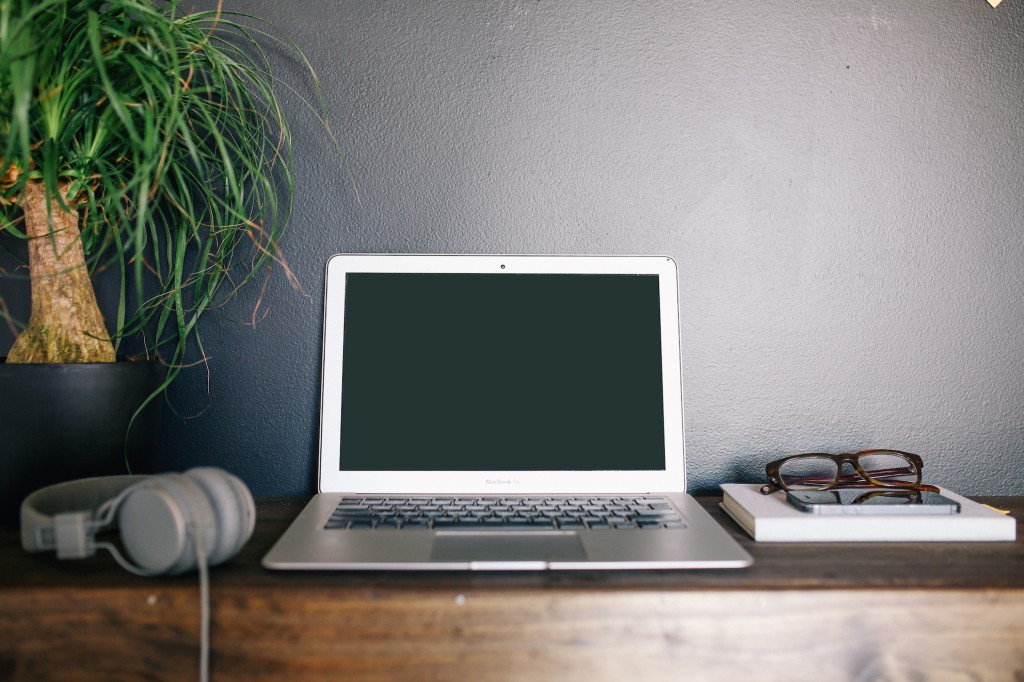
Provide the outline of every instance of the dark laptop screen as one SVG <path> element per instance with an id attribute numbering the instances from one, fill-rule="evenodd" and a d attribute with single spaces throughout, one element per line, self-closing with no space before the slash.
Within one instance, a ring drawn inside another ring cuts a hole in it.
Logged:
<path id="1" fill-rule="evenodd" d="M 656 470 L 665 468 L 664 420 L 658 276 L 652 275 L 475 274 L 400 274 L 358 273 L 346 275 L 340 469 L 356 471 L 505 471 Z"/>

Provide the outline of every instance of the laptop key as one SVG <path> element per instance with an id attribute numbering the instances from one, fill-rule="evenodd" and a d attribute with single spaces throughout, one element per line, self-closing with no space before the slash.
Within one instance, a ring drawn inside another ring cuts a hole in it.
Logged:
<path id="1" fill-rule="evenodd" d="M 380 517 L 369 514 L 361 514 L 347 513 L 349 514 L 337 515 L 337 514 L 331 517 L 330 521 L 335 521 L 340 523 L 351 522 L 368 522 L 372 523 Z"/>
<path id="2" fill-rule="evenodd" d="M 374 525 L 374 521 L 353 521 L 349 527 L 351 529 L 371 529 Z"/>
<path id="3" fill-rule="evenodd" d="M 676 522 L 681 521 L 681 518 L 674 513 L 669 515 L 655 515 L 651 514 L 637 515 L 633 516 L 632 520 L 639 523 L 648 522 L 660 523 L 665 522 Z"/>
<path id="4" fill-rule="evenodd" d="M 532 522 L 510 522 L 503 524 L 500 528 L 504 529 L 519 530 L 549 530 L 554 529 L 554 525 L 549 520 L 545 522 L 530 523 Z"/>
<path id="5" fill-rule="evenodd" d="M 461 522 L 441 521 L 435 520 L 433 524 L 433 529 L 447 531 L 454 530 L 461 531 L 526 530 L 536 531 L 551 530 L 555 528 L 553 524 L 547 523 L 512 522 L 490 523 Z"/>

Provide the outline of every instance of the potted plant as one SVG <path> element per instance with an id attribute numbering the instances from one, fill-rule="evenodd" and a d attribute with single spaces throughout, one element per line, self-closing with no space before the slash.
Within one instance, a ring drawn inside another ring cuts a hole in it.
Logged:
<path id="1" fill-rule="evenodd" d="M 139 426 L 140 408 L 172 381 L 190 353 L 202 354 L 199 319 L 278 260 L 278 243 L 289 213 L 292 191 L 290 135 L 266 52 L 267 42 L 296 56 L 312 76 L 310 66 L 293 42 L 251 16 L 219 11 L 182 12 L 178 0 L 0 0 L 0 231 L 27 241 L 27 271 L 31 292 L 31 315 L 0 368 L 0 476 L 16 489 L 0 491 L 3 500 L 54 480 L 124 468 L 126 433 L 152 431 L 152 424 Z M 104 321 L 93 285 L 95 274 L 114 271 L 118 282 L 113 318 Z M 93 408 L 116 403 L 123 413 L 84 433 L 70 422 L 99 420 Z M 72 432 L 72 443 L 42 445 L 40 427 L 48 438 L 62 431 Z M 132 345 L 149 363 L 115 362 Z M 31 451 L 19 456 L 10 445 L 22 440 Z M 81 461 L 55 461 L 70 455 Z"/>

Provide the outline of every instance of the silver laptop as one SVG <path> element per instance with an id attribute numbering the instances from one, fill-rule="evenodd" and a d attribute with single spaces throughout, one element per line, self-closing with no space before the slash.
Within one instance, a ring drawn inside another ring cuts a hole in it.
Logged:
<path id="1" fill-rule="evenodd" d="M 319 457 L 319 491 L 263 559 L 266 568 L 288 570 L 500 570 L 737 568 L 752 564 L 751 557 L 686 493 L 676 269 L 670 258 L 622 256 L 335 255 L 327 265 Z"/>

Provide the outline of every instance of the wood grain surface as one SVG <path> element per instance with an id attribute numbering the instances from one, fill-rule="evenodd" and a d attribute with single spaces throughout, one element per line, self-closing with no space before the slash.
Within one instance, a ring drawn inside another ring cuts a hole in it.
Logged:
<path id="1" fill-rule="evenodd" d="M 274 573 L 261 568 L 258 561 L 305 503 L 297 499 L 260 499 L 257 534 L 237 558 L 212 571 L 212 680 L 803 680 L 1024 680 L 1024 543 L 794 544 L 757 545 L 719 510 L 715 497 L 700 501 L 755 557 L 755 566 L 739 571 L 649 571 L 502 573 Z M 0 530 L 0 680 L 182 680 L 198 676 L 199 590 L 195 574 L 168 579 L 144 579 L 125 573 L 104 555 L 73 563 L 21 552 L 14 529 Z M 1024 497 L 982 499 L 1013 511 L 1019 526 L 1024 515 Z"/>

